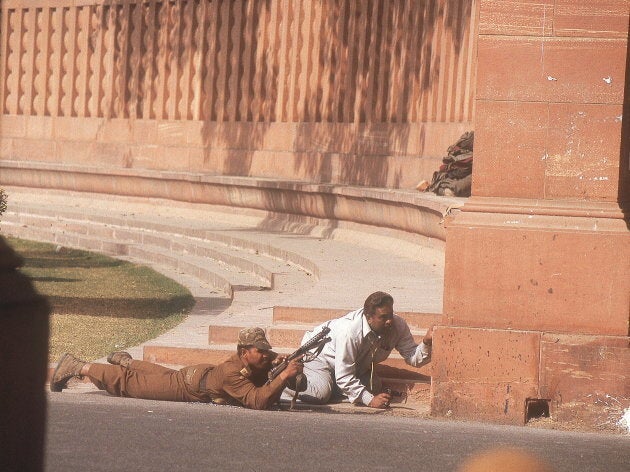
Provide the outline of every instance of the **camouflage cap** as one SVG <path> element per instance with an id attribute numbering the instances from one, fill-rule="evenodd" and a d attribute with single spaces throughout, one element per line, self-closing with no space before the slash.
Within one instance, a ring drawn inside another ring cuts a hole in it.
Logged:
<path id="1" fill-rule="evenodd" d="M 262 328 L 255 327 L 253 328 L 246 328 L 239 331 L 238 339 L 237 344 L 240 346 L 253 346 L 259 349 L 264 350 L 271 350 L 272 348 L 269 342 L 266 337 L 265 332 Z"/>

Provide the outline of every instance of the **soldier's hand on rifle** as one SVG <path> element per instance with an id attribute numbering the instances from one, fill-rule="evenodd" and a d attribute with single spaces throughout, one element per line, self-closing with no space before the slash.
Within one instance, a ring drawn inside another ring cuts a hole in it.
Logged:
<path id="1" fill-rule="evenodd" d="M 368 406 L 374 408 L 379 408 L 383 409 L 388 408 L 392 397 L 391 394 L 385 393 L 381 393 L 373 397 Z"/>
<path id="2" fill-rule="evenodd" d="M 302 355 L 292 360 L 288 363 L 286 368 L 279 374 L 283 381 L 294 377 L 301 373 L 302 373 L 304 365 L 301 361 L 303 356 Z"/>
<path id="3" fill-rule="evenodd" d="M 287 356 L 283 356 L 277 356 L 272 362 L 272 366 L 274 366 L 274 367 L 282 363 L 286 362 Z"/>

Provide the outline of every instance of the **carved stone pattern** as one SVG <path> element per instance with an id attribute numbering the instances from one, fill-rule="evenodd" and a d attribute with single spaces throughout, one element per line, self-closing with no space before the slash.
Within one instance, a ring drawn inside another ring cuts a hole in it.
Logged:
<path id="1" fill-rule="evenodd" d="M 98 79 L 99 64 L 101 60 L 102 49 L 98 49 L 101 42 L 103 33 L 101 26 L 102 22 L 103 7 L 99 5 L 90 9 L 89 14 L 90 34 L 89 38 L 90 50 L 90 55 L 88 65 L 88 75 L 87 92 L 89 96 L 87 100 L 87 116 L 96 117 L 100 116 L 98 104 L 99 97 L 101 96 L 101 80 Z"/>
<path id="2" fill-rule="evenodd" d="M 403 123 L 471 121 L 473 106 L 474 55 L 468 53 L 473 46 L 476 21 L 473 7 L 463 1 L 431 0 L 424 2 L 381 0 L 324 0 L 317 2 L 302 0 L 149 0 L 113 3 L 96 1 L 91 5 L 87 2 L 51 2 L 51 6 L 5 8 L 3 101 L 1 108 L 5 113 L 72 116 L 134 116 L 149 119 L 259 121 L 399 122 Z"/>
<path id="3" fill-rule="evenodd" d="M 61 11 L 59 8 L 51 9 L 49 41 L 48 60 L 48 69 L 46 75 L 47 98 L 46 103 L 46 115 L 56 115 L 58 112 L 57 108 L 59 92 L 59 83 L 56 79 L 59 72 L 58 64 L 60 63 L 60 52 L 58 46 L 60 42 L 60 30 L 59 30 Z"/>
<path id="4" fill-rule="evenodd" d="M 140 76 L 140 85 L 143 91 L 142 102 L 140 110 L 143 119 L 150 119 L 154 117 L 152 111 L 153 101 L 155 98 L 152 87 L 153 78 L 155 69 L 155 60 L 156 56 L 154 46 L 156 30 L 154 16 L 155 1 L 143 4 L 142 15 L 142 28 L 144 32 L 142 35 L 142 47 L 140 60 L 142 72 Z"/>
<path id="5" fill-rule="evenodd" d="M 86 100 L 85 92 L 82 89 L 82 84 L 84 84 L 87 78 L 87 70 L 85 69 L 86 59 L 88 53 L 85 48 L 87 37 L 87 27 L 85 13 L 87 12 L 86 7 L 78 7 L 75 13 L 76 17 L 76 30 L 74 67 L 75 73 L 74 90 L 73 97 L 72 116 L 82 116 L 83 112 L 81 104 Z"/>
<path id="6" fill-rule="evenodd" d="M 61 33 L 63 38 L 61 55 L 62 59 L 61 64 L 61 76 L 60 105 L 59 116 L 71 116 L 71 98 L 72 98 L 70 65 L 74 58 L 70 57 L 69 51 L 71 43 L 74 38 L 70 37 L 69 27 L 70 19 L 70 10 L 65 7 L 62 11 L 62 21 L 63 29 Z"/>
<path id="7" fill-rule="evenodd" d="M 187 110 L 187 114 L 189 118 L 194 118 L 199 107 L 199 103 L 201 99 L 197 85 L 202 76 L 203 64 L 202 58 L 204 49 L 203 40 L 203 33 L 205 25 L 205 11 L 204 6 L 205 2 L 200 2 L 199 0 L 195 0 L 189 8 L 192 12 L 192 17 L 195 22 L 191 25 L 192 31 L 192 45 L 191 52 L 189 56 L 191 61 L 191 70 L 189 84 L 190 89 L 189 102 Z"/>
<path id="8" fill-rule="evenodd" d="M 19 64 L 19 43 L 20 39 L 16 31 L 18 25 L 20 13 L 15 10 L 9 10 L 8 13 L 8 42 L 6 65 L 6 91 L 4 107 L 7 113 L 12 114 L 17 114 L 17 110 L 14 106 L 14 102 L 17 91 L 17 87 Z"/>
<path id="9" fill-rule="evenodd" d="M 127 92 L 129 96 L 129 116 L 133 118 L 140 117 L 142 112 L 142 95 L 141 86 L 142 82 L 141 78 L 144 74 L 143 67 L 141 50 L 142 20 L 142 11 L 144 7 L 141 3 L 131 4 L 131 22 L 129 48 L 129 76 Z"/>
<path id="10" fill-rule="evenodd" d="M 30 23 L 29 18 L 29 10 L 23 10 L 21 19 L 22 23 L 22 34 L 20 40 L 20 66 L 18 96 L 18 107 L 17 114 L 24 114 L 26 109 L 26 89 L 32 85 L 27 83 L 27 74 L 28 62 L 31 55 L 28 54 L 29 40 L 30 35 L 35 33 L 29 30 Z"/>
<path id="11" fill-rule="evenodd" d="M 115 9 L 111 6 L 103 6 L 103 19 L 102 24 L 104 29 L 103 36 L 102 69 L 103 70 L 102 85 L 103 89 L 102 91 L 100 108 L 104 117 L 109 118 L 112 116 L 112 83 L 114 78 L 113 73 L 113 69 L 111 65 L 114 61 L 114 51 L 113 42 L 115 31 Z"/>
<path id="12" fill-rule="evenodd" d="M 32 114 L 42 116 L 44 112 L 45 76 L 46 72 L 44 63 L 46 51 L 43 50 L 44 46 L 44 36 L 43 32 L 44 24 L 44 12 L 40 8 L 34 11 L 36 16 L 35 45 L 35 57 L 33 75 L 33 89 L 32 106 L 33 104 Z"/>

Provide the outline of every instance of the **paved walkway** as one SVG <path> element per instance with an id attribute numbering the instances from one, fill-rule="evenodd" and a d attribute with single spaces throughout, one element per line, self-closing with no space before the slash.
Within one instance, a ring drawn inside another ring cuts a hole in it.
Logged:
<path id="1" fill-rule="evenodd" d="M 382 290 L 393 294 L 396 311 L 439 313 L 442 307 L 444 253 L 418 240 L 394 238 L 373 228 L 366 232 L 329 222 L 319 225 L 312 221 L 289 221 L 260 211 L 167 201 L 82 193 L 8 187 L 9 206 L 0 226 L 2 233 L 43 240 L 52 236 L 61 246 L 75 232 L 83 232 L 83 227 L 99 225 L 118 232 L 131 227 L 143 232 L 145 240 L 150 236 L 176 241 L 194 239 L 198 245 L 224 246 L 223 251 L 242 258 L 256 259 L 254 264 L 273 272 L 273 288 L 227 264 L 192 254 L 188 247 L 178 252 L 179 268 L 170 267 L 154 255 L 142 254 L 143 244 L 132 243 L 127 258 L 150 265 L 189 288 L 198 301 L 190 316 L 179 326 L 147 344 L 208 348 L 208 326 L 213 325 L 271 325 L 273 306 L 309 308 L 352 309 L 362 306 L 365 297 L 373 291 Z M 232 295 L 186 267 L 209 266 L 208 270 L 221 273 L 224 280 L 231 277 Z M 37 215 L 40 220 L 24 222 L 27 215 Z M 140 356 L 142 345 L 130 350 L 136 356 Z M 174 249 L 163 249 L 163 257 L 174 254 Z"/>

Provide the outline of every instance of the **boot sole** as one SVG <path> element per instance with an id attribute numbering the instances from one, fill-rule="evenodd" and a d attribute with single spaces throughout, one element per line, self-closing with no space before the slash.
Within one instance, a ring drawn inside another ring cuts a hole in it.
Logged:
<path id="1" fill-rule="evenodd" d="M 61 392 L 67 383 L 68 379 L 61 381 L 55 382 L 53 381 L 61 365 L 64 360 L 70 353 L 64 353 L 60 358 L 54 371 L 51 378 L 50 387 L 51 392 Z"/>

